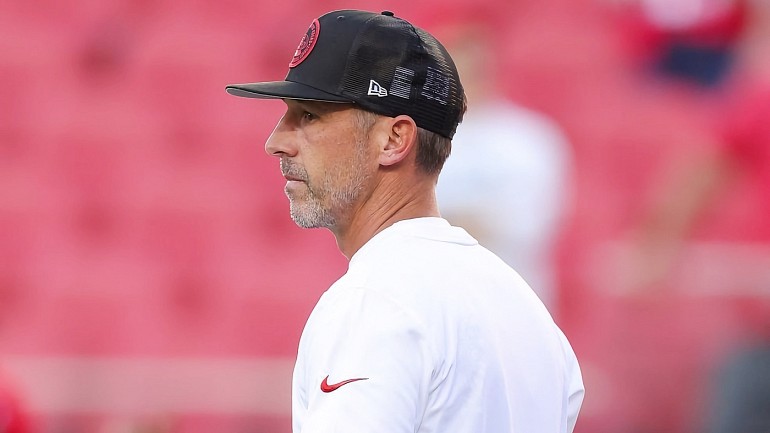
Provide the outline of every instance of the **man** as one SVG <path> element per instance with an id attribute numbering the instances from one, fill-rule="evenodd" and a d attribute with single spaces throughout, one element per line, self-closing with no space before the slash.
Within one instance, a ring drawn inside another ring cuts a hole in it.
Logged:
<path id="1" fill-rule="evenodd" d="M 557 305 L 555 252 L 558 236 L 563 226 L 565 212 L 571 196 L 569 177 L 572 166 L 571 146 L 560 126 L 545 114 L 524 106 L 506 97 L 499 82 L 499 51 L 503 45 L 489 19 L 473 21 L 459 21 L 441 27 L 442 39 L 460 73 L 466 98 L 472 109 L 464 117 L 452 141 L 452 155 L 442 169 L 436 192 L 443 217 L 459 225 L 523 276 L 554 317 L 558 316 Z"/>
<path id="2" fill-rule="evenodd" d="M 706 364 L 715 376 L 707 393 L 703 431 L 711 433 L 757 433 L 770 431 L 770 278 L 770 195 L 767 188 L 770 183 L 770 44 L 770 2 L 748 2 L 748 25 L 738 41 L 733 72 L 722 90 L 727 96 L 720 106 L 710 136 L 659 181 L 653 198 L 627 245 L 627 252 L 617 268 L 626 270 L 622 280 L 627 292 L 639 297 L 670 302 L 671 294 L 666 289 L 682 294 L 694 290 L 703 290 L 699 303 L 704 299 L 719 299 L 719 303 L 701 310 L 701 314 L 721 317 L 719 327 L 726 330 L 723 335 L 711 335 L 707 344 L 708 350 L 721 349 L 721 358 L 715 366 Z"/>
<path id="3" fill-rule="evenodd" d="M 465 110 L 465 99 L 455 66 L 443 46 L 430 35 L 390 12 L 375 13 L 347 10 L 328 13 L 312 22 L 290 62 L 286 81 L 231 85 L 226 90 L 237 96 L 283 99 L 288 108 L 265 145 L 268 154 L 279 157 L 293 220 L 303 228 L 325 227 L 334 233 L 340 250 L 350 261 L 348 272 L 323 295 L 308 320 L 300 341 L 293 379 L 293 427 L 295 433 L 396 432 L 522 432 L 526 433 L 571 432 L 584 394 L 575 353 L 540 301 L 518 274 L 469 236 L 440 217 L 434 191 L 439 173 L 450 150 L 452 136 Z"/>

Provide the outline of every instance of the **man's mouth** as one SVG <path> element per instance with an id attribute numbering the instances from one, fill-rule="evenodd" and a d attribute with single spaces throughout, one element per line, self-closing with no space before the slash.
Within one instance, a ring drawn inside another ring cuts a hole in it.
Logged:
<path id="1" fill-rule="evenodd" d="M 306 181 L 303 175 L 303 170 L 299 169 L 298 170 L 298 166 L 292 164 L 287 161 L 282 160 L 280 164 L 281 171 L 283 176 L 287 181 L 304 182 Z"/>

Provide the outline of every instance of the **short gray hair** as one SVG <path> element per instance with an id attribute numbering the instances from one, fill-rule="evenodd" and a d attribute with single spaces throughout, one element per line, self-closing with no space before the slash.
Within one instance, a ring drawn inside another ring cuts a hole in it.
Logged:
<path id="1" fill-rule="evenodd" d="M 418 141 L 416 157 L 416 164 L 425 174 L 438 174 L 442 168 L 451 151 L 451 139 L 445 137 L 433 132 L 418 127 Z M 369 131 L 376 121 L 379 115 L 369 111 L 359 109 L 355 109 L 356 114 L 354 122 L 357 130 L 364 134 Z"/>

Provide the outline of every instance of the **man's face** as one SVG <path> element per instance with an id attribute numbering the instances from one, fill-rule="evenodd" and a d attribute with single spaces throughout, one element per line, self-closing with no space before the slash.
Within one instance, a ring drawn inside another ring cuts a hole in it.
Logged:
<path id="1" fill-rule="evenodd" d="M 377 164 L 373 146 L 369 142 L 367 132 L 351 104 L 342 104 L 286 100 L 287 110 L 265 145 L 267 154 L 279 157 L 281 170 L 287 181 L 285 192 L 290 201 L 290 214 L 295 223 L 304 228 L 326 227 L 331 229 L 345 223 L 351 218 L 363 195 L 368 189 Z"/>

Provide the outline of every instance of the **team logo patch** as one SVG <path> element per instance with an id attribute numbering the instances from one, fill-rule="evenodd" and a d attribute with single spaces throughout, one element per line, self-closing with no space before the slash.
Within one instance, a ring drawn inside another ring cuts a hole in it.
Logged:
<path id="1" fill-rule="evenodd" d="M 289 64 L 290 69 L 296 67 L 306 59 L 313 49 L 317 41 L 320 30 L 320 23 L 316 18 L 309 27 L 306 33 L 301 40 Z"/>

